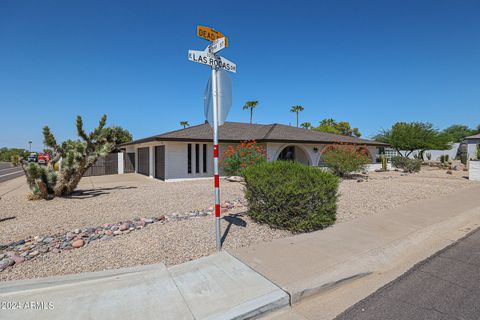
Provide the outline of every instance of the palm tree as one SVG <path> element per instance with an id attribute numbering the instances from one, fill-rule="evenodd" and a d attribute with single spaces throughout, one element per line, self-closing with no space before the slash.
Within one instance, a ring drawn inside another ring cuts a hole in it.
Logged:
<path id="1" fill-rule="evenodd" d="M 253 114 L 253 109 L 257 107 L 259 102 L 257 101 L 247 101 L 243 107 L 243 111 L 244 110 L 250 109 L 250 126 L 252 126 Z"/>
<path id="2" fill-rule="evenodd" d="M 184 129 L 188 126 L 189 126 L 191 125 L 187 122 L 189 121 L 181 121 L 180 123 L 181 127 L 182 125 Z"/>
<path id="3" fill-rule="evenodd" d="M 301 127 L 307 130 L 309 130 L 311 127 L 311 123 L 309 122 L 304 122 L 300 124 Z"/>
<path id="4" fill-rule="evenodd" d="M 304 109 L 304 107 L 299 105 L 295 106 L 292 106 L 292 107 L 290 111 L 291 112 L 297 113 L 296 114 L 296 125 L 298 128 L 299 124 L 299 112 L 303 111 Z"/>

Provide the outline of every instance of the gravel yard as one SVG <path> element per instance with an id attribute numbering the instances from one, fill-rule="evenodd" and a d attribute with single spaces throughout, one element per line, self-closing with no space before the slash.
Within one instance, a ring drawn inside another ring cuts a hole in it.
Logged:
<path id="1" fill-rule="evenodd" d="M 209 209 L 212 204 L 212 180 L 203 180 L 167 183 L 132 174 L 83 178 L 79 192 L 70 198 L 47 201 L 28 201 L 26 197 L 28 190 L 20 178 L 0 184 L 0 217 L 17 216 L 12 220 L 0 222 L 0 245 L 40 235 L 44 236 L 68 232 L 76 228 L 94 227 L 107 223 L 114 223 L 139 217 L 151 217 Z M 107 241 L 94 241 L 79 249 L 58 253 L 48 252 L 0 272 L 0 280 L 7 280 L 40 277 L 108 269 L 161 262 L 172 265 L 198 258 L 214 252 L 214 227 L 211 215 L 184 220 L 155 223 L 140 230 L 117 236 Z M 368 181 L 346 180 L 341 183 L 338 216 L 339 223 L 399 206 L 407 202 L 441 196 L 469 186 L 475 183 L 464 179 L 465 172 L 454 172 L 448 176 L 444 170 L 426 168 L 421 173 L 404 175 L 398 172 L 370 173 Z M 245 208 L 232 208 L 222 222 L 222 230 L 228 230 L 223 248 L 237 248 L 292 235 L 290 233 L 254 223 L 244 214 Z M 243 196 L 241 184 L 222 181 L 222 199 L 232 201 Z"/>

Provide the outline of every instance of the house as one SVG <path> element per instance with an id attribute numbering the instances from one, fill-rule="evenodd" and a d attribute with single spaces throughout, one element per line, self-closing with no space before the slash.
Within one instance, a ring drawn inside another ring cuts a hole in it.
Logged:
<path id="1" fill-rule="evenodd" d="M 208 123 L 202 124 L 141 139 L 120 145 L 126 152 L 126 159 L 131 159 L 135 172 L 154 178 L 165 180 L 187 179 L 192 178 L 211 177 L 213 173 L 213 130 Z M 282 159 L 291 158 L 306 165 L 315 166 L 322 166 L 322 153 L 327 145 L 336 144 L 353 144 L 365 146 L 374 164 L 379 154 L 386 144 L 375 141 L 315 131 L 279 124 L 254 124 L 231 122 L 225 122 L 225 124 L 219 127 L 219 151 L 221 155 L 230 145 L 234 146 L 242 141 L 253 140 L 262 145 L 267 152 L 267 159 L 271 161 Z M 379 164 L 370 166 L 371 171 Z"/>
<path id="2" fill-rule="evenodd" d="M 480 147 L 480 134 L 476 134 L 465 138 L 464 142 L 467 144 L 467 151 L 468 159 L 470 160 L 475 159 L 480 160 L 480 159 L 477 158 L 477 151 Z"/>

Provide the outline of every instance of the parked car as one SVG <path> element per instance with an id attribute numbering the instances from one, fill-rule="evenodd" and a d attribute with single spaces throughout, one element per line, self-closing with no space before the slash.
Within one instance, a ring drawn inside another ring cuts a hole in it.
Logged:
<path id="1" fill-rule="evenodd" d="M 47 153 L 39 153 L 38 156 L 38 163 L 41 164 L 49 164 L 47 163 L 51 161 L 51 155 Z"/>
<path id="2" fill-rule="evenodd" d="M 37 162 L 38 158 L 37 153 L 30 153 L 30 154 L 27 159 L 28 162 Z"/>

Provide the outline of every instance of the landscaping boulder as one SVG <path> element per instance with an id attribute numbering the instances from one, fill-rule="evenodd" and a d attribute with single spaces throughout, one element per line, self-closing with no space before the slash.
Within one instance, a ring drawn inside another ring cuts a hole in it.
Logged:
<path id="1" fill-rule="evenodd" d="M 231 176 L 227 178 L 227 181 L 232 182 L 242 182 L 243 180 L 243 178 L 239 176 Z"/>

